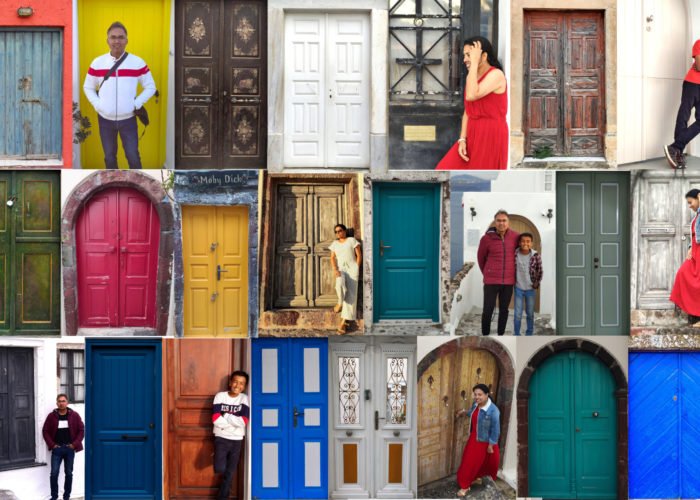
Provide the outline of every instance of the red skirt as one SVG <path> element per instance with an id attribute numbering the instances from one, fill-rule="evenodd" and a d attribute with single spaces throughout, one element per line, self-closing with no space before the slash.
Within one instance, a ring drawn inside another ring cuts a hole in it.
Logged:
<path id="1" fill-rule="evenodd" d="M 494 119 L 475 119 L 469 121 L 467 129 L 467 155 L 470 161 L 466 162 L 459 156 L 458 150 L 459 142 L 456 142 L 438 164 L 435 170 L 507 170 L 508 158 L 508 127 L 506 122 Z"/>
<path id="2" fill-rule="evenodd" d="M 500 458 L 499 446 L 497 444 L 493 446 L 493 453 L 487 453 L 488 442 L 480 442 L 476 440 L 476 432 L 472 432 L 464 449 L 461 463 L 457 473 L 457 481 L 461 489 L 467 489 L 478 478 L 489 476 L 496 481 Z"/>
<path id="3" fill-rule="evenodd" d="M 692 234 L 692 258 L 685 260 L 677 272 L 670 299 L 674 303 L 689 315 L 700 316 L 700 246 L 695 241 L 695 235 Z"/>

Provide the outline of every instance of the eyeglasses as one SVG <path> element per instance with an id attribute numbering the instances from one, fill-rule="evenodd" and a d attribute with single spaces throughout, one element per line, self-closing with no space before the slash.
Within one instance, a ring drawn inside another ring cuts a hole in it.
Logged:
<path id="1" fill-rule="evenodd" d="M 341 229 L 339 230 L 335 230 L 336 235 L 338 233 L 344 232 L 345 231 Z"/>

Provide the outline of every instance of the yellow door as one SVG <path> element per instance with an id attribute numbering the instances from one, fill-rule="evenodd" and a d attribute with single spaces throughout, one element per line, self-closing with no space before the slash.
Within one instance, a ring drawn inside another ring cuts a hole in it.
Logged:
<path id="1" fill-rule="evenodd" d="M 214 337 L 248 337 L 248 208 L 242 207 L 184 206 L 183 211 L 184 314 L 184 335 L 189 336 Z"/>
<path id="2" fill-rule="evenodd" d="M 115 21 L 121 21 L 127 29 L 128 43 L 126 51 L 143 58 L 152 73 L 160 97 L 152 97 L 145 105 L 149 115 L 150 123 L 145 134 L 139 142 L 139 149 L 143 168 L 161 168 L 165 162 L 166 147 L 165 142 L 166 122 L 171 0 L 78 0 L 79 73 L 80 107 L 82 114 L 90 119 L 92 133 L 83 144 L 81 150 L 81 164 L 84 169 L 104 168 L 104 156 L 100 139 L 97 115 L 82 91 L 84 80 L 91 62 L 95 57 L 109 52 L 106 30 Z M 119 141 L 118 161 L 120 168 L 128 168 L 121 141 Z M 143 125 L 139 123 L 139 137 L 144 130 Z"/>

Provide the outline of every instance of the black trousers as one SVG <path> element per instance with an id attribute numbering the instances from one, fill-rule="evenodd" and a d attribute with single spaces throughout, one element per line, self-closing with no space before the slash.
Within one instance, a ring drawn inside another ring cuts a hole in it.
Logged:
<path id="1" fill-rule="evenodd" d="M 220 500 L 228 499 L 230 495 L 231 484 L 233 476 L 237 468 L 243 440 L 231 440 L 215 436 L 214 468 L 215 472 L 223 474 L 223 481 L 220 487 L 217 498 Z"/>
<path id="2" fill-rule="evenodd" d="M 488 285 L 484 284 L 484 297 L 482 319 L 482 335 L 489 335 L 491 322 L 497 298 L 499 303 L 498 335 L 502 335 L 505 333 L 509 312 L 508 308 L 510 303 L 513 292 L 514 285 Z"/>
<path id="3" fill-rule="evenodd" d="M 673 147 L 683 151 L 689 142 L 695 138 L 700 132 L 700 84 L 683 81 L 681 103 L 678 112 L 675 126 Z M 692 124 L 688 125 L 688 121 L 691 115 L 691 111 L 694 107 L 695 120 Z"/>

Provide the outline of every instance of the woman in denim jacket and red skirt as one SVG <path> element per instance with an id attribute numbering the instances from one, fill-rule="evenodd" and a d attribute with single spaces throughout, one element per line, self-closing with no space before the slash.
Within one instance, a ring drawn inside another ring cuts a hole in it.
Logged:
<path id="1" fill-rule="evenodd" d="M 497 475 L 500 459 L 498 440 L 500 435 L 500 412 L 496 405 L 489 399 L 489 388 L 484 384 L 477 384 L 473 389 L 475 402 L 469 410 L 460 410 L 467 413 L 469 425 L 468 439 L 464 449 L 461 463 L 457 473 L 457 478 L 460 488 L 457 494 L 458 497 L 465 497 L 469 491 L 472 483 L 480 477 L 490 476 L 495 482 Z"/>
<path id="2" fill-rule="evenodd" d="M 678 270 L 670 298 L 679 308 L 688 314 L 688 323 L 695 327 L 700 327 L 700 190 L 692 189 L 685 195 L 689 209 L 696 214 L 691 223 L 691 246 L 688 251 L 686 259 Z"/>

